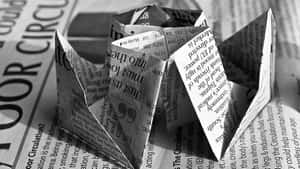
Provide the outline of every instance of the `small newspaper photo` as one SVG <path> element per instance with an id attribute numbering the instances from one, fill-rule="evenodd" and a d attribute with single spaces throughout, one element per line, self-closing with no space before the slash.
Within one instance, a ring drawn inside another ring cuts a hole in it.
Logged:
<path id="1" fill-rule="evenodd" d="M 0 169 L 122 169 L 178 169 L 271 168 L 282 168 L 293 169 L 300 168 L 300 120 L 299 111 L 290 105 L 280 95 L 277 60 L 280 54 L 280 39 L 281 27 L 278 22 L 276 9 L 264 8 L 249 20 L 225 38 L 221 37 L 222 33 L 220 27 L 229 24 L 225 20 L 217 21 L 211 14 L 218 11 L 207 11 L 207 6 L 183 9 L 157 3 L 142 4 L 117 12 L 90 12 L 73 15 L 80 7 L 80 0 L 76 1 L 39 2 L 28 0 L 28 2 L 13 3 L 3 2 L 5 14 L 0 21 L 0 52 L 5 59 L 1 59 L 0 106 Z M 232 7 L 224 6 L 221 12 L 228 13 Z M 16 20 L 9 20 L 13 11 Z M 86 32 L 78 31 L 78 27 L 82 28 Z"/>

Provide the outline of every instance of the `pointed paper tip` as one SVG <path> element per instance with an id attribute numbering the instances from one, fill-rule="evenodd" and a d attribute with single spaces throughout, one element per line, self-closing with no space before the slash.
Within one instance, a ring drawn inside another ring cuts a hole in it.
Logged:
<path id="1" fill-rule="evenodd" d="M 64 47 L 64 45 L 63 45 L 65 42 L 63 36 L 58 29 L 57 31 L 56 29 L 55 34 L 55 43 L 59 43 L 60 46 Z"/>
<path id="2" fill-rule="evenodd" d="M 55 38 L 56 36 L 59 40 L 62 39 L 62 35 L 59 30 L 56 30 L 55 33 Z"/>
<path id="3" fill-rule="evenodd" d="M 268 14 L 272 14 L 272 9 L 270 8 L 267 10 Z"/>
<path id="4" fill-rule="evenodd" d="M 57 40 L 61 47 L 65 50 L 70 50 L 75 54 L 79 56 L 79 54 L 77 52 L 72 46 L 69 42 L 62 34 L 60 31 L 56 30 L 55 33 L 55 40 Z"/>
<path id="5" fill-rule="evenodd" d="M 273 16 L 273 12 L 271 8 L 270 7 L 267 11 L 267 13 L 268 17 L 272 17 Z"/>
<path id="6" fill-rule="evenodd" d="M 273 29 L 276 29 L 276 19 L 273 13 L 273 11 L 270 7 L 267 11 L 267 20 L 271 20 L 271 23 L 273 27 Z"/>
<path id="7" fill-rule="evenodd" d="M 64 47 L 71 48 L 73 49 L 73 47 L 71 46 L 66 38 L 67 37 L 63 37 L 65 36 L 58 30 L 56 30 L 55 33 L 55 35 L 60 42 Z"/>

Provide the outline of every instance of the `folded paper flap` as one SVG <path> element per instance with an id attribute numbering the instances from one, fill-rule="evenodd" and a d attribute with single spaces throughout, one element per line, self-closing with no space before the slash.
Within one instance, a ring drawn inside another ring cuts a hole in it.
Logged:
<path id="1" fill-rule="evenodd" d="M 168 54 L 171 55 L 172 53 L 183 45 L 192 38 L 201 32 L 203 32 L 209 26 L 205 25 L 200 25 L 202 26 L 195 26 L 197 27 L 191 26 L 182 27 L 170 28 L 164 28 L 163 30 L 167 43 Z"/>
<path id="2" fill-rule="evenodd" d="M 105 65 L 97 65 L 85 60 L 85 59 L 78 57 L 72 59 L 72 62 L 73 68 L 78 77 L 85 92 L 87 99 L 87 104 L 90 105 L 107 95 L 109 82 L 107 78 L 108 76 L 108 72 L 104 66 Z"/>
<path id="3" fill-rule="evenodd" d="M 168 63 L 166 67 L 165 75 L 162 88 L 161 93 L 159 100 L 163 106 L 166 111 L 167 119 L 167 125 L 169 130 L 175 129 L 176 127 L 181 126 L 196 119 L 196 115 L 193 109 L 193 107 L 188 95 L 186 92 L 183 82 L 179 75 L 179 73 L 174 62 L 174 58 L 172 58 L 172 53 L 179 49 L 183 45 L 192 38 L 198 34 L 204 31 L 208 26 L 193 27 L 189 27 L 166 28 L 163 29 L 164 34 L 166 39 L 167 47 L 169 55 Z"/>
<path id="4" fill-rule="evenodd" d="M 258 81 L 253 80 L 253 78 L 250 74 L 244 73 L 246 72 L 242 69 L 236 66 L 236 65 L 229 61 L 226 61 L 223 56 L 222 60 L 222 64 L 223 62 L 225 72 L 228 78 L 228 80 L 232 81 L 238 84 L 240 84 L 249 88 L 250 89 L 252 89 L 257 90 L 258 86 Z"/>
<path id="5" fill-rule="evenodd" d="M 67 48 L 71 48 L 73 49 L 66 52 L 66 57 L 68 65 L 74 72 L 79 81 L 81 86 L 85 92 L 86 100 L 88 105 L 90 105 L 99 99 L 104 97 L 107 93 L 108 89 L 108 84 L 109 84 L 107 79 L 108 75 L 108 71 L 106 69 L 103 64 L 95 64 L 79 56 L 76 51 L 72 48 L 68 42 L 67 42 L 63 45 L 69 45 L 64 47 Z"/>
<path id="6" fill-rule="evenodd" d="M 176 51 L 171 58 L 174 58 L 177 68 L 184 83 L 185 88 L 188 94 L 198 118 L 203 128 L 204 132 L 217 159 L 221 159 L 221 151 L 223 144 L 224 122 L 224 118 L 228 110 L 228 105 L 230 98 L 230 88 L 229 83 L 224 72 L 223 66 L 211 31 L 208 27 L 207 29 L 197 35 Z"/>
<path id="7" fill-rule="evenodd" d="M 276 78 L 275 74 L 276 56 L 277 32 L 277 27 L 275 18 L 271 9 L 268 10 L 268 15 L 270 15 L 271 23 L 271 34 L 272 32 L 271 39 L 271 47 L 270 51 L 271 55 L 270 62 L 270 78 L 271 96 L 272 98 L 270 99 L 274 98 L 275 94 L 275 82 Z"/>
<path id="8" fill-rule="evenodd" d="M 123 90 L 124 94 L 128 97 L 139 102 L 142 102 L 148 106 L 154 106 L 151 104 L 147 104 L 153 102 L 154 97 L 152 97 L 156 90 L 159 85 L 157 80 L 159 80 L 161 75 L 162 75 L 162 71 L 164 67 L 165 61 L 155 57 L 146 54 L 142 52 L 132 50 L 112 45 L 112 52 L 110 58 L 110 71 L 109 75 L 111 79 L 119 80 L 127 83 L 117 83 L 117 81 L 112 80 L 110 84 L 109 92 L 111 92 L 113 86 L 121 91 L 118 92 L 121 92 L 123 88 L 130 87 L 125 84 L 131 85 L 136 87 L 137 93 L 133 92 L 127 93 L 127 90 Z"/>
<path id="9" fill-rule="evenodd" d="M 232 146 L 243 132 L 262 109 L 270 100 L 274 83 L 274 63 L 275 53 L 273 52 L 275 45 L 275 41 L 274 33 L 275 33 L 274 20 L 270 10 L 263 14 L 242 29 L 220 45 L 220 51 L 223 55 L 222 60 L 224 64 L 225 71 L 229 79 L 243 86 L 240 87 L 246 87 L 244 93 L 248 94 L 244 98 L 249 101 L 245 105 L 246 109 L 236 114 L 236 118 L 229 113 L 227 113 L 233 117 L 228 116 L 224 127 L 229 132 L 225 132 L 224 138 L 225 142 L 222 152 L 223 155 L 227 148 Z M 239 98 L 243 98 L 241 95 Z"/>
<path id="10" fill-rule="evenodd" d="M 142 12 L 136 11 L 134 12 L 133 17 L 134 18 L 137 13 L 138 16 L 134 21 L 133 18 L 131 22 L 134 24 L 151 25 L 161 26 L 165 24 L 170 18 L 171 17 L 160 8 L 160 7 L 154 5 L 152 6 L 145 7 L 143 11 Z"/>
<path id="11" fill-rule="evenodd" d="M 165 63 L 163 60 L 146 54 L 145 53 L 123 48 L 119 46 L 112 45 L 109 65 L 110 69 L 110 77 L 111 81 L 108 95 L 113 108 L 119 118 L 118 119 L 128 140 L 130 140 L 129 146 L 135 158 L 133 162 L 138 166 L 141 162 L 145 146 L 149 136 L 159 91 L 161 81 Z"/>
<path id="12" fill-rule="evenodd" d="M 146 46 L 153 43 L 154 42 L 159 39 L 164 38 L 161 32 L 159 31 L 151 31 L 153 30 L 138 34 L 135 34 L 131 36 L 125 37 L 121 39 L 113 41 L 112 44 L 112 45 L 119 46 L 125 48 L 134 50 L 139 51 L 145 47 Z"/>
<path id="13" fill-rule="evenodd" d="M 197 34 L 203 31 L 208 26 L 201 26 L 197 27 L 191 26 L 184 27 L 168 28 L 162 28 L 147 26 L 149 28 L 143 28 L 143 31 L 136 31 L 134 35 L 128 36 L 118 40 L 112 42 L 112 44 L 126 48 L 138 51 L 142 51 L 151 55 L 156 56 L 164 60 L 168 59 L 171 54 L 177 49 Z M 132 25 L 131 28 L 136 29 L 137 27 L 136 25 Z"/>
<path id="14" fill-rule="evenodd" d="M 124 166 L 131 167 L 131 165 L 127 158 L 123 153 L 120 148 L 112 138 L 110 134 L 99 122 L 93 113 L 89 111 L 85 94 L 81 83 L 76 72 L 72 66 L 71 62 L 73 58 L 79 57 L 77 54 L 63 37 L 58 33 L 56 33 L 56 52 L 55 52 L 58 87 L 58 108 L 59 112 L 58 115 L 61 122 L 62 127 L 66 129 L 73 134 L 77 136 L 89 144 L 94 145 L 97 152 L 101 153 L 111 159 L 118 162 L 119 164 Z"/>
<path id="15" fill-rule="evenodd" d="M 133 140 L 126 135 L 127 134 L 123 129 L 123 128 L 120 123 L 119 119 L 125 117 L 119 115 L 121 114 L 117 114 L 112 107 L 112 105 L 107 97 L 104 98 L 97 101 L 89 107 L 89 110 L 94 114 L 96 118 L 99 122 L 109 133 L 112 138 L 118 145 L 126 157 L 133 166 L 136 167 L 138 166 L 136 162 L 134 162 L 135 158 L 133 155 L 133 153 L 130 148 L 130 145 Z M 134 119 L 136 115 L 129 114 L 132 116 L 126 117 L 126 118 L 130 120 Z"/>
<path id="16" fill-rule="evenodd" d="M 114 45 L 133 50 L 137 51 L 141 51 L 144 53 L 161 59 L 164 60 L 168 58 L 168 52 L 167 50 L 165 36 L 164 38 L 163 32 L 159 31 L 148 31 L 143 33 L 137 34 L 120 39 L 112 42 L 112 45 Z"/>
<path id="17" fill-rule="evenodd" d="M 159 7 L 155 5 L 151 5 L 138 9 L 134 9 L 124 13 L 115 16 L 115 19 L 120 23 L 125 24 L 123 25 L 131 24 L 135 24 L 152 25 L 166 27 L 190 26 L 194 25 L 199 16 L 202 14 L 202 10 L 184 10 Z"/>
<path id="18" fill-rule="evenodd" d="M 263 48 L 265 35 L 267 15 L 267 12 L 266 12 L 251 22 L 246 26 L 229 38 L 220 44 L 219 48 L 221 53 L 223 57 L 223 62 L 228 62 L 244 72 L 246 75 L 245 77 L 250 77 L 251 79 L 250 84 L 257 83 L 256 87 L 258 90 L 258 84 L 259 78 L 260 68 L 263 52 Z M 247 83 L 250 79 L 246 79 L 238 82 L 242 84 L 251 87 Z M 239 76 L 243 78 L 243 75 Z M 233 78 L 232 81 L 236 81 Z M 229 78 L 231 77 L 229 74 Z M 224 64 L 227 65 L 229 64 Z"/>
<path id="19" fill-rule="evenodd" d="M 165 24 L 167 26 L 179 27 L 177 26 L 191 26 L 195 24 L 197 20 L 203 13 L 203 12 L 201 9 L 197 10 L 193 10 L 175 9 L 176 10 L 169 8 L 163 8 L 163 10 L 171 16 L 172 20 L 168 21 L 170 22 Z"/>
<path id="20" fill-rule="evenodd" d="M 259 76 L 258 87 L 257 91 L 254 96 L 250 103 L 248 108 L 235 133 L 230 144 L 230 146 L 234 144 L 239 137 L 252 121 L 269 101 L 271 98 L 274 86 L 274 71 L 275 49 L 274 51 L 275 43 L 275 32 L 276 32 L 274 24 L 275 24 L 273 16 L 271 10 L 267 10 L 269 11 L 265 13 L 257 19 L 251 23 L 260 22 L 255 25 L 266 25 L 259 27 L 263 30 L 258 30 L 258 34 L 264 36 L 260 39 L 263 41 L 262 47 L 258 46 L 261 51 L 261 58 L 259 70 Z"/>
<path id="21" fill-rule="evenodd" d="M 174 62 L 169 62 L 167 68 L 168 69 L 165 74 L 165 78 L 166 78 L 163 91 L 161 89 L 162 94 L 161 98 L 163 103 L 163 107 L 165 108 L 166 119 L 167 125 L 168 130 L 173 130 L 180 126 L 182 126 L 188 123 L 195 121 L 196 118 L 197 120 L 197 116 L 195 112 L 191 102 L 185 88 L 183 81 L 180 76 L 177 68 Z"/>

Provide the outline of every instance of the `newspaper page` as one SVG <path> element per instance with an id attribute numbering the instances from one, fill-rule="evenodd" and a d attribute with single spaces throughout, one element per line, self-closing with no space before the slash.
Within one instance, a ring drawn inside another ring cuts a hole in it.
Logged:
<path id="1" fill-rule="evenodd" d="M 299 150 L 298 146 L 299 128 L 297 128 L 299 118 L 298 113 L 296 110 L 285 105 L 279 100 L 275 100 L 268 104 L 268 105 L 250 125 L 240 137 L 239 139 L 225 154 L 221 161 L 217 162 L 202 157 L 209 156 L 207 149 L 208 145 L 205 145 L 205 141 L 201 136 L 201 126 L 197 125 L 197 123 L 193 123 L 180 128 L 172 133 L 167 132 L 167 130 L 164 126 L 163 121 L 160 117 L 153 123 L 161 123 L 155 125 L 155 128 L 151 134 L 150 141 L 146 149 L 143 168 L 187 168 L 185 169 L 194 168 L 266 168 L 299 168 Z"/>
<path id="2" fill-rule="evenodd" d="M 53 40 L 55 29 L 65 31 L 66 25 L 76 4 L 76 1 L 50 1 L 46 0 L 40 1 L 1 1 L 1 26 L 0 35 L 1 49 L 0 53 L 1 57 L 1 108 L 0 117 L 1 121 L 0 126 L 0 167 L 9 168 L 15 167 L 20 159 L 26 156 L 32 161 L 38 149 L 38 141 L 44 128 L 41 123 L 39 132 L 36 136 L 36 141 L 33 140 L 34 146 L 29 156 L 21 153 L 25 141 L 27 137 L 35 137 L 32 135 L 28 135 L 33 118 L 37 111 L 41 96 L 48 77 L 53 65 L 54 44 Z"/>
<path id="3" fill-rule="evenodd" d="M 212 1 L 204 3 L 199 0 L 195 3 L 201 6 L 206 12 L 207 17 L 220 22 L 213 22 L 214 31 L 219 30 L 217 35 L 223 40 L 251 20 L 270 7 L 273 9 L 279 29 L 278 40 L 276 67 L 277 84 L 282 100 L 276 99 L 270 103 L 250 125 L 225 155 L 223 159 L 219 162 L 208 160 L 198 153 L 192 156 L 191 148 L 192 132 L 201 132 L 201 130 L 191 130 L 198 127 L 180 128 L 172 137 L 172 133 L 165 134 L 166 129 L 160 128 L 154 130 L 150 137 L 150 142 L 146 147 L 142 168 L 259 168 L 299 168 L 299 135 L 298 126 L 299 116 L 298 107 L 299 73 L 297 65 L 298 61 L 297 56 L 299 42 L 296 37 L 300 34 L 296 30 L 299 20 L 297 8 L 300 4 L 296 1 L 285 2 L 269 1 Z M 15 131 L 1 128 L 1 141 L 0 168 L 114 168 L 118 168 L 113 164 L 106 161 L 106 159 L 94 152 L 92 148 L 57 128 L 57 124 L 52 121 L 55 117 L 56 93 L 56 79 L 53 67 L 46 71 L 39 71 L 38 78 L 34 78 L 35 90 L 40 87 L 38 79 L 42 79 L 42 88 L 40 94 L 32 93 L 27 96 L 37 98 L 38 102 L 33 111 L 23 111 L 32 113 L 24 113 L 19 122 L 20 127 L 16 129 L 14 125 Z M 7 123 L 11 116 L 1 110 L 1 124 Z M 25 64 L 10 70 L 22 70 L 27 73 L 35 67 L 26 67 Z M 32 108 L 33 102 L 31 97 L 23 107 Z M 22 120 L 26 116 L 31 116 L 30 127 Z M 182 1 L 178 4 L 188 4 L 189 8 L 195 1 Z M 1 72 L 8 65 L 1 58 Z M 35 6 L 26 4 L 26 9 L 32 11 Z M 159 127 L 159 121 L 154 119 L 155 126 Z M 169 140 L 178 140 L 174 146 Z M 205 144 L 201 144 L 201 150 L 205 150 Z M 178 1 L 164 3 L 173 5 Z M 29 61 L 22 58 L 22 62 Z M 188 134 L 185 138 L 183 133 Z M 26 136 L 22 139 L 18 137 Z M 188 150 L 184 151 L 185 146 Z"/>

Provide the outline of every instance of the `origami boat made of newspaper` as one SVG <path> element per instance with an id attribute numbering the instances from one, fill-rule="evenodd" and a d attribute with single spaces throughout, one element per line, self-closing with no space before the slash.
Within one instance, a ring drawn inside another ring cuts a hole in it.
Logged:
<path id="1" fill-rule="evenodd" d="M 176 10 L 154 6 L 147 6 L 115 16 L 112 22 L 110 34 L 111 46 L 108 51 L 105 64 L 97 64 L 80 57 L 64 37 L 60 33 L 56 33 L 56 67 L 58 87 L 58 114 L 61 127 L 90 145 L 95 151 L 100 153 L 124 167 L 139 168 L 142 162 L 143 153 L 149 137 L 155 112 L 159 108 L 166 116 L 166 124 L 170 130 L 194 121 L 199 121 L 203 130 L 203 136 L 211 147 L 204 147 L 202 151 L 211 151 L 215 159 L 220 159 L 228 147 L 235 142 L 244 130 L 271 98 L 274 84 L 275 28 L 271 9 L 262 15 L 217 47 L 212 33 L 201 10 L 196 11 Z"/>

